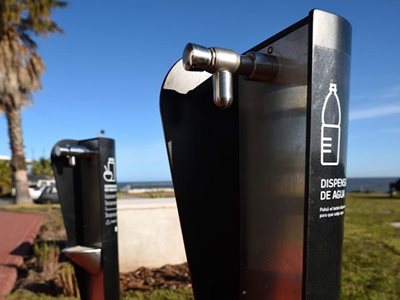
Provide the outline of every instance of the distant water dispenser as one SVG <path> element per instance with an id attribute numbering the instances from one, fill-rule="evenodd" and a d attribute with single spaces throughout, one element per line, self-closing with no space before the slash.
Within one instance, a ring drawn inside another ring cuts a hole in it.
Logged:
<path id="1" fill-rule="evenodd" d="M 62 252 L 73 262 L 80 292 L 81 299 L 88 300 L 98 300 L 119 299 L 118 231 L 117 216 L 117 187 L 115 165 L 115 141 L 107 138 L 95 138 L 86 140 L 62 140 L 54 145 L 51 155 L 51 159 L 61 206 L 62 213 L 67 235 L 67 246 Z"/>

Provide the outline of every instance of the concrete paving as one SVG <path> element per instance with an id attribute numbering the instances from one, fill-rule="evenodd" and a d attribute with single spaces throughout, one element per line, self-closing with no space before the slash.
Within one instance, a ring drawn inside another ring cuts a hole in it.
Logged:
<path id="1" fill-rule="evenodd" d="M 119 256 L 120 272 L 126 272 L 133 271 L 142 266 L 150 268 L 160 267 L 167 264 L 179 264 L 187 261 L 186 259 L 183 242 L 175 198 L 158 198 L 156 199 L 124 199 L 118 201 L 118 224 Z"/>

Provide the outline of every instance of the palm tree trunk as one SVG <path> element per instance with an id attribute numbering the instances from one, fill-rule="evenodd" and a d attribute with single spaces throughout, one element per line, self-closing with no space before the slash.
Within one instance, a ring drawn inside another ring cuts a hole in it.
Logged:
<path id="1" fill-rule="evenodd" d="M 23 146 L 22 132 L 20 110 L 18 107 L 8 107 L 5 112 L 6 112 L 7 121 L 8 125 L 8 130 L 10 142 L 10 146 L 12 155 L 11 161 L 11 165 L 13 172 L 13 180 L 16 192 L 15 201 L 16 204 L 27 204 L 32 203 L 29 192 L 29 188 L 26 163 Z"/>

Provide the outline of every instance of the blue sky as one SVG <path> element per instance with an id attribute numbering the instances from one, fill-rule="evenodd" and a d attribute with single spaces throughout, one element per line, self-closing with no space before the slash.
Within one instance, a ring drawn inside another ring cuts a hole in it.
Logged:
<path id="1" fill-rule="evenodd" d="M 117 168 L 119 181 L 142 180 L 169 180 L 170 177 L 159 113 L 159 92 L 164 77 L 173 63 L 179 58 L 187 41 L 210 46 L 217 46 L 244 51 L 306 16 L 311 9 L 319 8 L 342 15 L 353 24 L 353 41 L 351 87 L 351 103 L 348 157 L 348 177 L 400 176 L 400 37 L 399 1 L 241 1 L 131 1 L 125 0 L 115 1 L 93 0 L 79 1 L 75 0 L 65 9 L 56 11 L 53 16 L 66 33 L 38 39 L 39 51 L 46 64 L 47 70 L 43 77 L 43 89 L 34 95 L 34 104 L 23 110 L 23 124 L 26 154 L 29 159 L 48 155 L 54 143 L 63 138 L 81 139 L 95 137 L 101 128 L 106 131 L 106 135 L 117 140 Z M 0 154 L 9 155 L 9 150 L 5 116 L 0 115 Z"/>

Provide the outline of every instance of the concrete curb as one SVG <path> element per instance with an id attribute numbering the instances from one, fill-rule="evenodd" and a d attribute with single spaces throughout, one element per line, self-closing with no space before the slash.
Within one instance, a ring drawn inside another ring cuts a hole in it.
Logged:
<path id="1" fill-rule="evenodd" d="M 119 254 L 120 272 L 130 272 L 135 270 L 140 267 L 157 268 L 167 264 L 178 264 L 186 262 L 186 258 L 181 231 L 176 203 L 174 198 L 155 198 L 153 199 L 126 199 L 118 201 L 118 222 Z"/>

